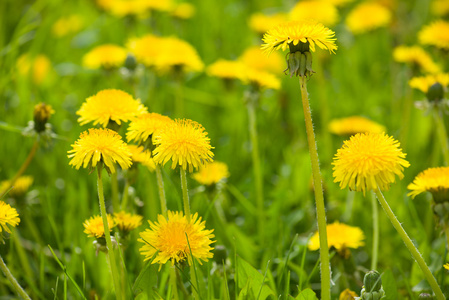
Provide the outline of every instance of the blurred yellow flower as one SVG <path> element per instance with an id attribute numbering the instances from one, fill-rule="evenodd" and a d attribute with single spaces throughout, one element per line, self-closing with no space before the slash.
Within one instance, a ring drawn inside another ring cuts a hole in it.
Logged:
<path id="1" fill-rule="evenodd" d="M 363 2 L 356 6 L 348 15 L 345 22 L 351 32 L 355 34 L 359 34 L 382 27 L 385 27 L 389 25 L 392 19 L 392 13 L 385 7 L 375 2 Z"/>
<path id="2" fill-rule="evenodd" d="M 11 233 L 11 231 L 8 225 L 14 227 L 15 227 L 19 224 L 20 220 L 19 216 L 16 209 L 14 208 L 2 201 L 0 201 L 0 234 L 4 231 Z"/>
<path id="3" fill-rule="evenodd" d="M 119 211 L 121 212 L 115 213 L 113 218 L 115 226 L 117 226 L 121 231 L 126 233 L 131 231 L 142 225 L 142 221 L 143 217 L 139 215 L 128 213 L 124 211 Z"/>
<path id="4" fill-rule="evenodd" d="M 9 192 L 8 195 L 15 197 L 21 196 L 25 194 L 33 183 L 33 177 L 31 176 L 20 176 L 15 182 L 12 188 Z M 11 180 L 5 180 L 0 183 L 0 195 L 5 194 L 6 190 L 10 185 Z"/>
<path id="5" fill-rule="evenodd" d="M 195 13 L 195 5 L 194 7 L 191 3 L 183 2 L 184 3 L 180 3 L 174 6 L 173 10 L 170 13 L 172 16 L 181 19 L 188 19 L 192 18 Z"/>
<path id="6" fill-rule="evenodd" d="M 412 183 L 410 183 L 407 187 L 410 191 L 407 195 L 413 198 L 422 193 L 427 192 L 431 192 L 434 196 L 435 200 L 441 199 L 442 197 L 449 201 L 449 167 L 438 167 L 436 168 L 430 168 L 423 171 L 416 176 Z"/>
<path id="7" fill-rule="evenodd" d="M 62 17 L 55 22 L 52 27 L 52 34 L 56 37 L 63 37 L 70 34 L 75 33 L 82 29 L 82 28 L 84 24 L 83 19 L 78 15 L 75 14 L 64 17 Z"/>
<path id="8" fill-rule="evenodd" d="M 444 268 L 449 271 L 449 263 L 447 263 L 443 265 Z"/>
<path id="9" fill-rule="evenodd" d="M 226 179 L 230 176 L 228 168 L 226 164 L 222 162 L 215 161 L 210 163 L 209 163 L 200 168 L 199 172 L 192 174 L 192 178 L 199 182 L 200 184 L 207 185 L 211 185 L 216 184 L 222 180 Z"/>
<path id="10" fill-rule="evenodd" d="M 83 66 L 89 69 L 97 69 L 102 68 L 107 69 L 111 69 L 119 67 L 123 65 L 125 61 L 127 56 L 127 52 L 125 48 L 116 45 L 110 44 L 106 44 L 95 47 L 83 56 L 82 61 Z"/>
<path id="11" fill-rule="evenodd" d="M 114 89 L 105 89 L 90 97 L 82 104 L 81 108 L 77 111 L 77 115 L 79 115 L 78 122 L 83 125 L 93 121 L 93 125 L 99 124 L 106 128 L 111 120 L 119 125 L 123 122 L 127 122 L 139 115 L 147 112 L 147 108 L 140 102 L 140 99 L 135 100 L 131 95 L 123 91 Z"/>
<path id="12" fill-rule="evenodd" d="M 431 4 L 431 10 L 434 15 L 442 17 L 449 14 L 449 1 L 445 0 L 433 0 Z"/>
<path id="13" fill-rule="evenodd" d="M 136 118 L 133 119 L 129 126 L 126 134 L 128 142 L 133 141 L 140 143 L 143 143 L 151 136 L 157 131 L 164 127 L 173 122 L 172 118 L 156 113 L 146 113 L 140 115 Z"/>
<path id="14" fill-rule="evenodd" d="M 18 58 L 16 68 L 17 66 L 18 73 L 22 76 L 27 77 L 29 76 L 35 84 L 39 85 L 43 83 L 50 78 L 49 77 L 52 68 L 51 63 L 47 56 L 41 54 L 35 55 L 37 56 L 32 57 L 28 54 L 24 54 Z"/>
<path id="15" fill-rule="evenodd" d="M 399 147 L 400 143 L 384 133 L 359 133 L 350 137 L 338 151 L 334 158 L 333 165 L 333 171 L 334 182 L 339 182 L 342 189 L 349 185 L 350 190 L 361 191 L 378 190 L 388 190 L 391 183 L 395 182 L 395 175 L 398 175 L 401 180 L 404 176 L 402 172 L 404 168 L 410 165 L 404 158 L 406 156 Z"/>
<path id="16" fill-rule="evenodd" d="M 353 135 L 357 133 L 373 132 L 374 133 L 381 133 L 386 131 L 386 128 L 382 125 L 363 117 L 359 116 L 352 116 L 347 118 L 337 119 L 331 120 L 328 126 L 330 132 L 339 135 Z"/>
<path id="17" fill-rule="evenodd" d="M 190 266 L 192 263 L 192 255 L 201 265 L 201 261 L 206 261 L 213 256 L 211 244 L 216 241 L 213 241 L 214 235 L 212 234 L 213 230 L 205 230 L 205 221 L 201 222 L 201 217 L 194 213 L 189 223 L 182 212 L 176 212 L 168 211 L 168 219 L 158 214 L 158 222 L 154 222 L 149 221 L 150 228 L 140 233 L 141 238 L 137 240 L 145 244 L 140 249 L 140 253 L 145 256 L 145 261 L 150 259 L 155 255 L 152 264 L 158 263 L 162 265 L 170 260 L 173 265 L 187 260 Z"/>
<path id="18" fill-rule="evenodd" d="M 436 83 L 440 83 L 443 87 L 447 87 L 449 84 L 449 73 L 440 73 L 436 74 L 418 77 L 414 77 L 409 81 L 409 85 L 413 88 L 421 90 L 423 93 L 427 93 L 429 88 L 434 84 Z"/>
<path id="19" fill-rule="evenodd" d="M 101 238 L 105 236 L 103 221 L 101 216 L 100 215 L 96 215 L 86 220 L 83 224 L 84 228 L 85 228 L 84 233 L 85 233 L 90 237 Z M 107 218 L 109 229 L 109 231 L 112 231 L 112 229 L 115 225 L 114 221 L 111 215 L 107 214 Z"/>
<path id="20" fill-rule="evenodd" d="M 267 71 L 274 74 L 281 74 L 284 70 L 285 59 L 280 54 L 275 52 L 268 56 L 261 50 L 259 46 L 254 46 L 247 48 L 239 58 L 239 59 L 244 65 L 256 70 Z"/>
<path id="21" fill-rule="evenodd" d="M 163 41 L 163 38 L 150 34 L 144 36 L 139 38 L 131 38 L 127 43 L 127 47 L 131 53 L 135 56 L 137 61 L 149 67 L 154 65 L 155 57 L 160 53 L 161 49 L 161 45 Z"/>
<path id="22" fill-rule="evenodd" d="M 281 86 L 281 80 L 271 73 L 255 69 L 249 68 L 245 68 L 245 70 L 242 78 L 241 78 L 244 83 L 252 85 L 260 89 L 274 89 L 278 90 Z"/>
<path id="23" fill-rule="evenodd" d="M 174 122 L 164 127 L 153 136 L 153 142 L 156 146 L 153 152 L 153 158 L 155 163 L 164 165 L 167 161 L 172 160 L 172 169 L 179 165 L 181 167 L 186 170 L 188 166 L 189 172 L 193 172 L 193 168 L 197 169 L 206 163 L 211 162 L 214 155 L 211 150 L 210 140 L 207 136 L 207 133 L 202 125 L 194 121 L 187 119 L 176 119 Z"/>
<path id="24" fill-rule="evenodd" d="M 449 22 L 442 20 L 438 20 L 426 26 L 418 32 L 418 38 L 420 43 L 426 45 L 432 45 L 438 48 L 449 50 Z"/>
<path id="25" fill-rule="evenodd" d="M 342 292 L 341 293 L 339 297 L 339 300 L 355 300 L 359 296 L 354 292 L 347 288 Z"/>
<path id="26" fill-rule="evenodd" d="M 263 34 L 266 32 L 270 29 L 278 25 L 287 21 L 288 21 L 288 15 L 283 13 L 279 13 L 271 15 L 266 15 L 262 13 L 255 13 L 250 16 L 249 22 L 249 26 L 252 30 L 256 32 L 256 33 Z"/>
<path id="27" fill-rule="evenodd" d="M 315 50 L 315 44 L 322 49 L 327 49 L 334 54 L 336 49 L 337 50 L 335 34 L 334 32 L 320 23 L 313 21 L 304 20 L 302 21 L 293 21 L 281 24 L 269 30 L 264 35 L 262 49 L 269 53 L 270 53 L 281 48 L 284 52 L 290 44 L 295 46 L 300 43 L 309 43 L 310 50 L 314 52 Z"/>
<path id="28" fill-rule="evenodd" d="M 335 6 L 340 7 L 345 5 L 349 3 L 355 1 L 353 0 L 321 0 L 321 1 L 333 4 Z"/>
<path id="29" fill-rule="evenodd" d="M 363 231 L 359 227 L 355 227 L 344 224 L 337 221 L 333 223 L 326 226 L 327 234 L 327 240 L 329 248 L 334 247 L 338 252 L 343 251 L 349 248 L 357 249 L 358 248 L 364 246 L 364 241 L 365 237 Z M 315 232 L 311 238 L 308 243 L 308 248 L 312 251 L 320 249 L 319 233 Z"/>
<path id="30" fill-rule="evenodd" d="M 131 165 L 132 161 L 130 152 L 127 144 L 123 142 L 120 135 L 115 131 L 108 129 L 91 129 L 80 134 L 80 138 L 72 145 L 73 149 L 68 151 L 68 158 L 72 158 L 69 164 L 79 169 L 82 165 L 85 168 L 89 167 L 89 169 L 96 167 L 98 162 L 103 162 L 108 173 L 115 173 L 115 163 L 117 163 L 124 169 L 128 169 Z"/>
<path id="31" fill-rule="evenodd" d="M 151 10 L 167 12 L 171 10 L 173 6 L 173 1 L 169 0 L 96 0 L 97 5 L 109 13 L 117 17 L 123 17 L 129 15 L 135 15 L 141 17 L 146 16 Z"/>
<path id="32" fill-rule="evenodd" d="M 143 146 L 132 145 L 128 145 L 129 150 L 130 150 L 133 163 L 140 163 L 151 171 L 155 170 L 156 166 L 149 150 L 144 150 Z"/>
<path id="33" fill-rule="evenodd" d="M 239 61 L 233 61 L 220 59 L 207 67 L 206 71 L 209 76 L 212 76 L 225 79 L 242 79 L 245 66 Z"/>
<path id="34" fill-rule="evenodd" d="M 393 57 L 395 61 L 402 63 L 406 63 L 413 64 L 428 73 L 435 73 L 440 72 L 440 67 L 435 63 L 427 52 L 422 48 L 418 46 L 413 46 L 409 47 L 405 46 L 399 46 L 394 49 L 393 53 Z"/>
<path id="35" fill-rule="evenodd" d="M 326 26 L 332 26 L 336 24 L 339 20 L 339 14 L 337 9 L 332 3 L 320 0 L 307 0 L 298 2 L 293 8 L 290 13 L 290 20 L 296 20 L 298 21 L 306 19 L 311 19 L 321 23 Z"/>

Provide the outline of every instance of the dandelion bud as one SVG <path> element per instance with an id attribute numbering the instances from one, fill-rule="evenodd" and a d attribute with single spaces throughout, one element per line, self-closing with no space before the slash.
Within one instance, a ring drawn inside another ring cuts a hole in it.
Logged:
<path id="1" fill-rule="evenodd" d="M 426 94 L 428 100 L 432 102 L 432 101 L 437 102 L 443 99 L 444 97 L 444 90 L 442 85 L 438 82 L 430 86 Z"/>
<path id="2" fill-rule="evenodd" d="M 361 292 L 361 299 L 364 300 L 377 300 L 384 299 L 385 297 L 385 293 L 383 289 L 382 288 L 382 284 L 381 277 L 380 273 L 374 270 L 367 272 L 364 278 L 364 286 Z"/>
<path id="3" fill-rule="evenodd" d="M 135 69 L 137 66 L 137 61 L 134 55 L 130 53 L 129 52 L 126 58 L 124 64 L 127 69 L 131 71 L 135 70 Z"/>
<path id="4" fill-rule="evenodd" d="M 34 128 L 37 133 L 43 132 L 50 117 L 54 112 L 54 111 L 50 105 L 46 105 L 46 104 L 42 102 L 42 103 L 35 105 L 34 110 L 33 116 L 34 122 Z"/>

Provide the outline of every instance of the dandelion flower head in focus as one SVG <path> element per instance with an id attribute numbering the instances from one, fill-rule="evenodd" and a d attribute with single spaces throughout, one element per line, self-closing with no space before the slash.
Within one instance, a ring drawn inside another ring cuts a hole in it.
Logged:
<path id="1" fill-rule="evenodd" d="M 7 226 L 15 227 L 19 224 L 20 220 L 19 215 L 16 209 L 12 207 L 8 204 L 3 201 L 0 201 L 0 234 L 4 231 L 11 233 L 11 229 Z"/>
<path id="2" fill-rule="evenodd" d="M 438 202 L 449 201 L 449 167 L 437 167 L 435 168 L 430 168 L 423 171 L 416 176 L 412 183 L 410 183 L 407 188 L 411 191 L 407 194 L 413 198 L 414 198 L 418 195 L 425 192 L 430 192 L 434 196 L 434 200 Z"/>
<path id="3" fill-rule="evenodd" d="M 100 215 L 96 215 L 86 220 L 83 224 L 84 228 L 85 228 L 84 232 L 89 236 L 87 237 L 103 238 L 105 235 L 103 221 L 102 217 Z M 111 215 L 107 214 L 107 218 L 109 229 L 109 231 L 112 231 L 112 229 L 115 225 L 114 221 Z"/>
<path id="4" fill-rule="evenodd" d="M 126 136 L 128 141 L 134 141 L 142 144 L 142 143 L 146 142 L 149 137 L 153 136 L 153 134 L 162 128 L 163 128 L 174 121 L 167 116 L 162 115 L 157 113 L 146 113 L 140 115 L 131 122 L 128 128 Z"/>

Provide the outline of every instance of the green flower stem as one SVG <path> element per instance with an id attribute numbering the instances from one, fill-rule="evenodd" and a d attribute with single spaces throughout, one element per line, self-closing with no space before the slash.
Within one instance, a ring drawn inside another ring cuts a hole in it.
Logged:
<path id="1" fill-rule="evenodd" d="M 373 232 L 373 238 L 372 253 L 371 270 L 376 270 L 377 268 L 378 257 L 379 243 L 379 218 L 377 201 L 376 200 L 373 193 L 369 193 L 371 200 L 372 206 L 372 210 Z"/>
<path id="2" fill-rule="evenodd" d="M 183 199 L 184 212 L 187 219 L 187 222 L 190 222 L 191 216 L 190 210 L 190 206 L 188 192 L 187 186 L 186 171 L 181 166 L 180 171 L 181 183 Z"/>
<path id="3" fill-rule="evenodd" d="M 6 265 L 1 256 L 0 257 L 0 268 L 13 287 L 16 291 L 19 296 L 24 299 L 28 299 L 31 300 L 31 299 L 27 293 L 25 291 L 20 285 L 12 274 L 9 269 Z"/>
<path id="4" fill-rule="evenodd" d="M 437 129 L 437 133 L 442 147 L 442 151 L 444 158 L 446 167 L 448 164 L 449 166 L 449 149 L 447 132 L 445 127 L 443 118 L 441 112 L 437 109 L 439 108 L 435 108 L 434 111 L 434 116 L 436 124 Z"/>
<path id="5" fill-rule="evenodd" d="M 375 189 L 375 193 L 380 203 L 388 217 L 410 252 L 420 267 L 423 273 L 435 294 L 438 300 L 442 300 L 446 299 L 441 290 L 436 280 L 419 252 L 405 231 L 393 212 L 387 202 L 382 193 L 379 189 Z"/>
<path id="6" fill-rule="evenodd" d="M 124 188 L 123 193 L 121 204 L 120 206 L 121 210 L 126 210 L 126 208 L 129 196 L 129 189 L 130 185 L 128 180 L 126 180 Z"/>
<path id="7" fill-rule="evenodd" d="M 160 165 L 156 164 L 156 168 L 155 168 L 158 186 L 158 190 L 161 204 L 161 208 L 162 214 L 166 219 L 167 217 L 167 208 L 165 192 L 164 188 L 164 184 Z M 181 178 L 182 180 L 182 176 L 181 174 Z"/>
<path id="8" fill-rule="evenodd" d="M 312 172 L 316 205 L 318 228 L 320 244 L 321 276 L 321 300 L 330 300 L 330 279 L 331 281 L 330 271 L 329 252 L 327 240 L 326 220 L 324 199 L 321 175 L 320 172 L 318 155 L 313 127 L 312 119 L 307 89 L 307 78 L 304 76 L 300 76 L 300 84 L 303 108 L 305 120 L 308 144 L 312 168 Z"/>
<path id="9" fill-rule="evenodd" d="M 36 139 L 27 157 L 22 165 L 8 185 L 5 190 L 1 191 L 0 192 L 0 199 L 2 199 L 7 192 L 13 187 L 18 178 L 23 175 L 23 174 L 28 167 L 35 155 L 39 146 L 39 144 L 38 139 Z"/>
<path id="10" fill-rule="evenodd" d="M 97 167 L 97 172 L 98 178 L 97 183 L 99 200 L 100 210 L 103 222 L 106 242 L 107 247 L 108 251 L 108 255 L 114 286 L 117 299 L 122 299 L 121 287 L 120 285 L 115 256 L 110 234 L 108 221 L 107 218 L 107 214 L 105 204 L 102 179 L 102 175 L 103 165 L 99 164 Z"/>
<path id="11" fill-rule="evenodd" d="M 449 251 L 449 226 L 444 226 L 444 230 L 446 238 L 446 244 L 447 242 L 446 247 L 447 251 Z"/>
<path id="12" fill-rule="evenodd" d="M 171 266 L 170 269 L 170 283 L 172 286 L 172 299 L 176 300 L 180 299 L 179 298 L 177 287 L 177 279 L 176 270 L 175 266 Z"/>
<path id="13" fill-rule="evenodd" d="M 263 183 L 259 151 L 258 140 L 258 135 L 256 127 L 256 123 L 255 100 L 249 99 L 247 102 L 247 106 L 249 126 L 249 132 L 251 141 L 252 149 L 252 155 L 254 179 L 256 192 L 257 213 L 258 219 L 258 231 L 261 245 L 263 243 L 265 220 L 264 206 Z"/>
<path id="14" fill-rule="evenodd" d="M 184 113 L 184 105 L 183 86 L 183 79 L 180 73 L 179 76 L 176 80 L 175 93 L 175 116 L 179 118 L 183 117 Z"/>
<path id="15" fill-rule="evenodd" d="M 117 173 L 112 173 L 111 176 L 111 183 L 112 197 L 112 201 L 113 211 L 118 213 L 120 205 L 119 202 L 118 188 L 118 184 Z"/>

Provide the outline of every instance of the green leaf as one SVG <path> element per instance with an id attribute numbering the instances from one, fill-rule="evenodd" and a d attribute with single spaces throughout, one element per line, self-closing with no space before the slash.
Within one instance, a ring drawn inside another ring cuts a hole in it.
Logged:
<path id="1" fill-rule="evenodd" d="M 308 288 L 304 290 L 294 299 L 299 300 L 318 300 L 318 298 L 316 296 L 315 292 L 309 288 Z"/>
<path id="2" fill-rule="evenodd" d="M 250 297 L 256 299 L 260 292 L 259 300 L 264 300 L 271 295 L 273 296 L 275 295 L 271 288 L 265 284 L 263 275 L 242 258 L 238 257 L 236 264 L 238 265 L 237 269 L 238 275 L 238 285 L 242 290 L 239 295 L 239 299 L 243 293 L 247 293 L 247 298 Z"/>
<path id="3" fill-rule="evenodd" d="M 398 294 L 397 285 L 395 279 L 391 270 L 387 270 L 383 273 L 382 278 L 382 286 L 385 292 L 386 296 L 385 300 L 394 300 L 398 299 Z"/>

